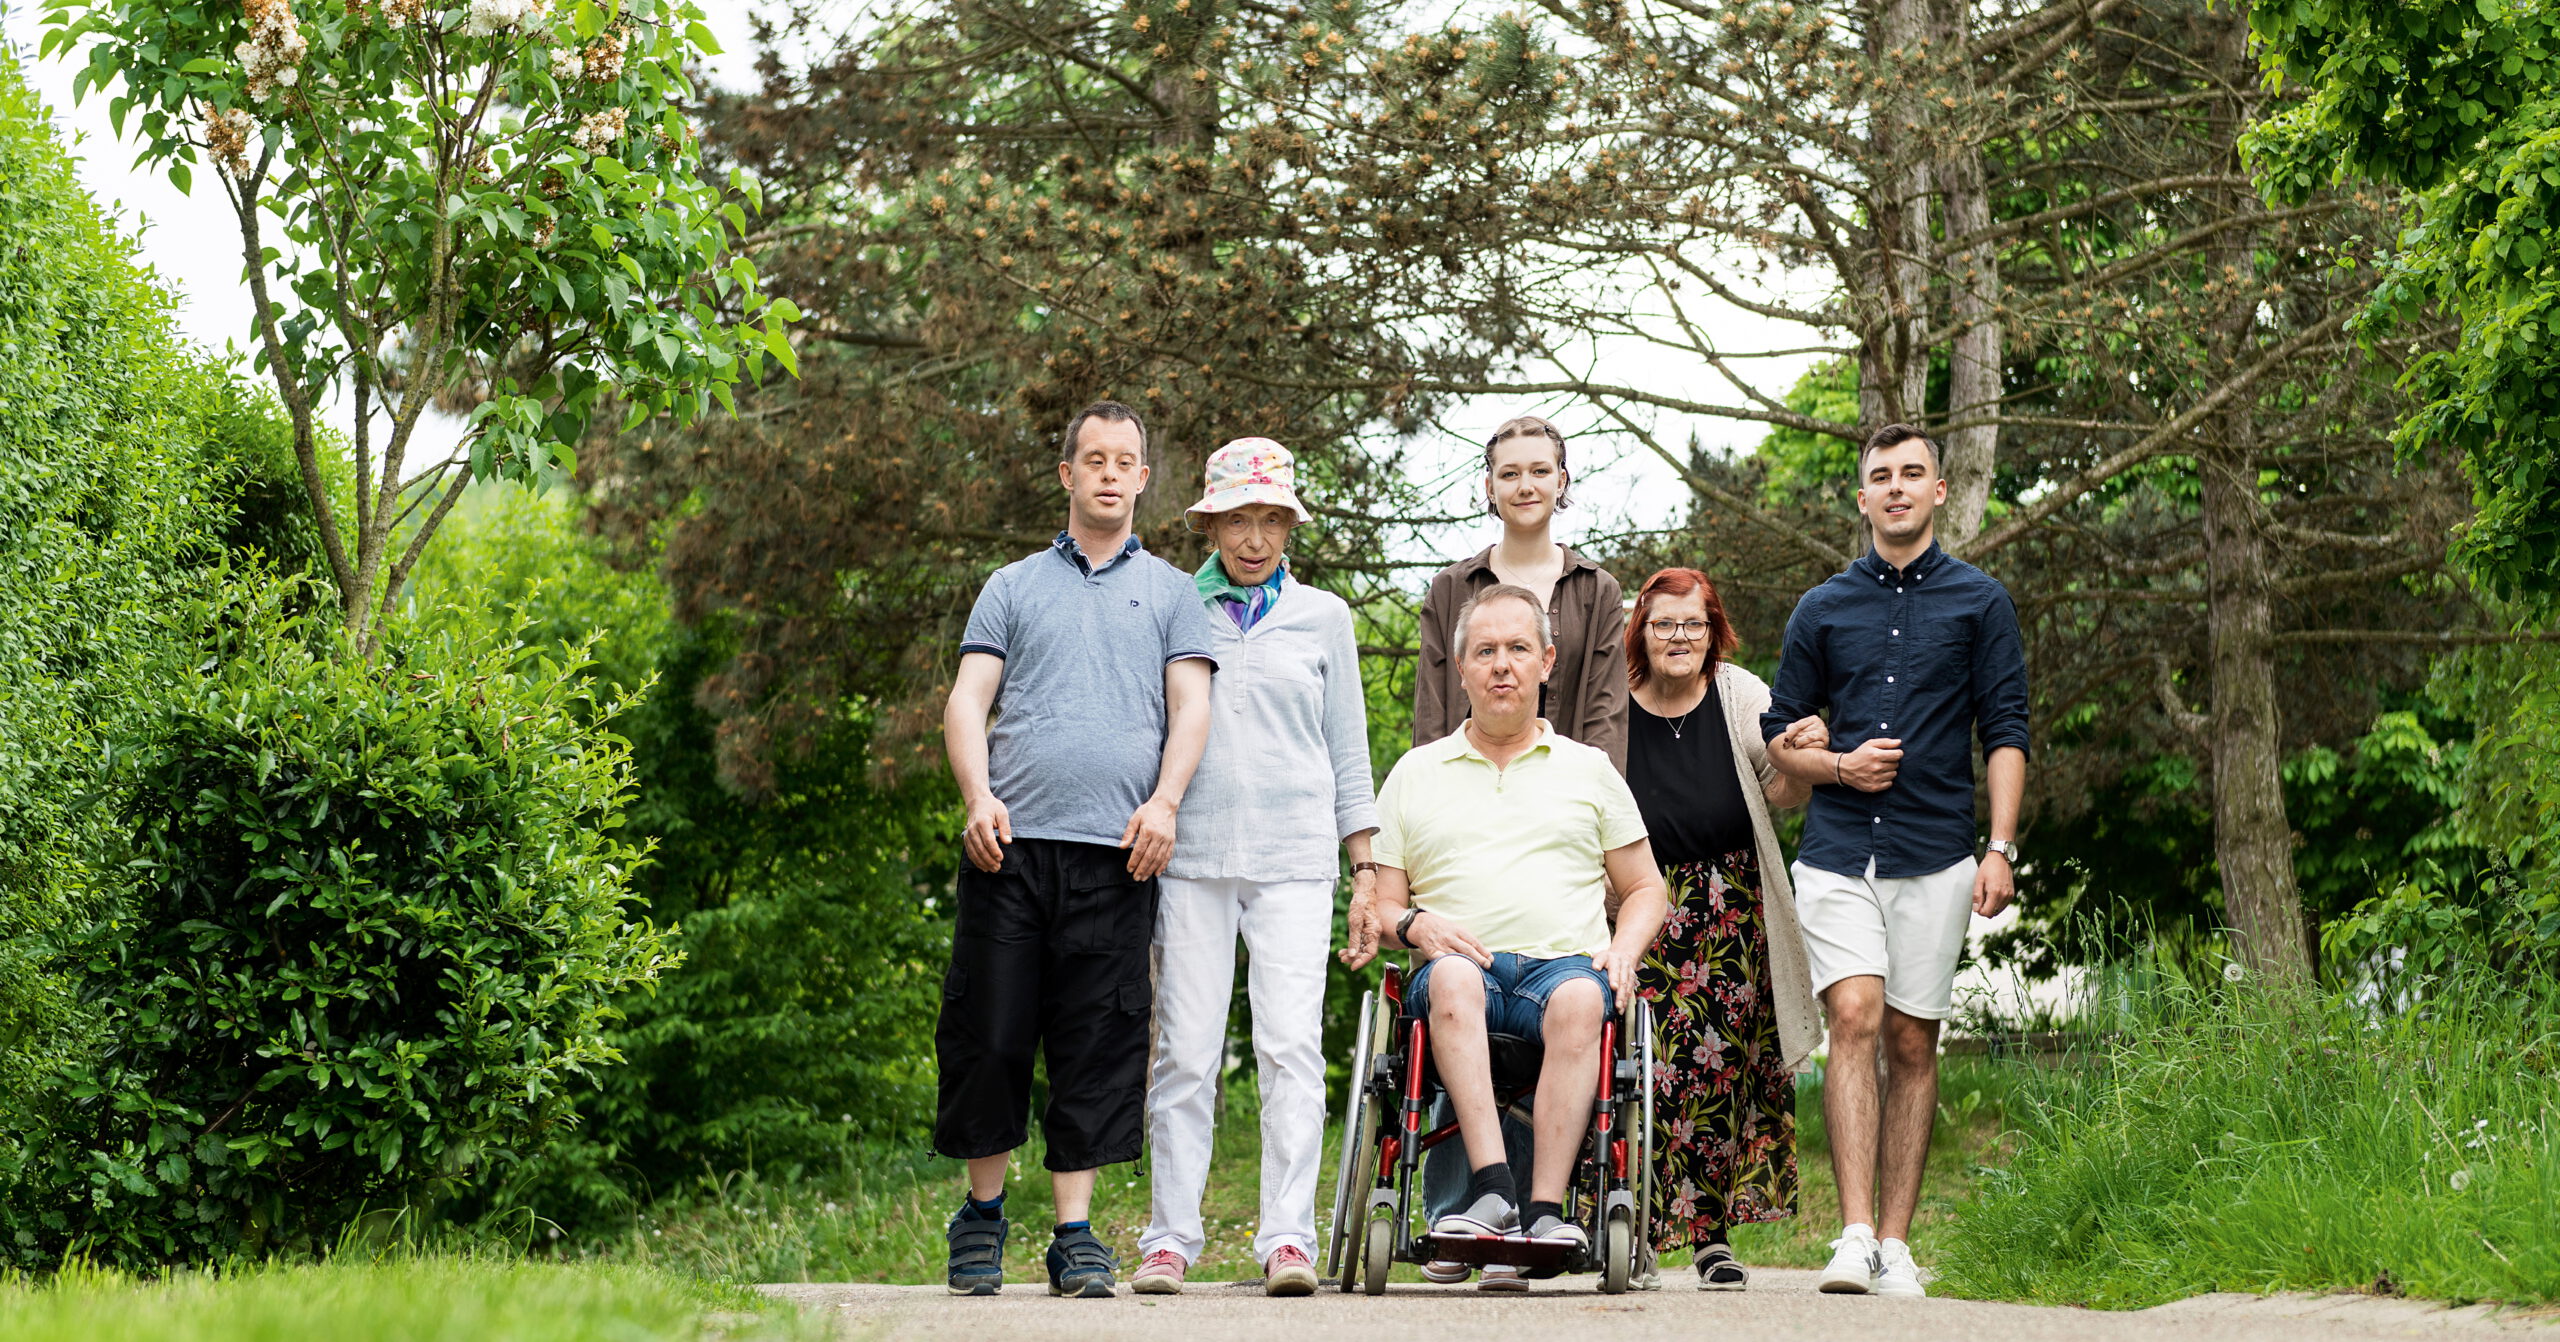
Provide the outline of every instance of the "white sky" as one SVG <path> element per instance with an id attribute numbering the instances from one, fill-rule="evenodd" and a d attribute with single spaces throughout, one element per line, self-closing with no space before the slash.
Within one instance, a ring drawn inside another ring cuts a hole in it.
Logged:
<path id="1" fill-rule="evenodd" d="M 79 160 L 82 181 L 94 197 L 113 208 L 139 242 L 140 258 L 176 296 L 183 334 L 211 350 L 246 350 L 250 305 L 241 282 L 238 238 L 211 187 L 194 198 L 178 193 L 160 174 L 133 170 L 131 148 L 116 141 L 105 119 L 106 97 L 96 92 L 76 106 L 70 96 L 71 64 L 34 60 L 42 12 L 35 0 L 0 0 L 0 28 Z M 1689 494 L 1672 470 L 1639 445 L 1577 435 L 1573 446 L 1578 506 L 1558 519 L 1561 540 L 1635 527 L 1662 527 L 1686 512 Z M 1487 397 L 1445 417 L 1453 432 L 1445 443 L 1425 442 L 1418 453 L 1451 511 L 1467 513 L 1478 488 L 1473 466 L 1481 434 L 1512 413 L 1536 412 L 1554 419 L 1570 433 L 1602 422 L 1598 411 L 1557 398 L 1537 403 Z M 1601 349 L 1598 370 L 1609 382 L 1676 389 L 1700 400 L 1725 401 L 1732 397 L 1707 368 L 1672 351 L 1629 341 Z M 752 82 L 750 0 L 712 0 L 704 6 L 725 53 L 712 64 L 715 81 L 734 87 Z M 1711 333 L 1728 350 L 1805 344 L 1802 331 L 1730 311 Z M 1748 448 L 1765 432 L 1760 426 L 1704 420 L 1657 425 L 1666 442 L 1684 443 L 1692 426 L 1710 449 Z M 1494 538 L 1490 522 L 1422 541 L 1429 549 L 1453 554 L 1472 551 Z M 1814 360 L 1764 360 L 1767 388 L 1782 389 Z M 454 439 L 458 426 L 448 421 L 412 454 L 412 460 L 435 460 L 430 450 Z M 849 21 L 862 6 L 846 0 Z"/>

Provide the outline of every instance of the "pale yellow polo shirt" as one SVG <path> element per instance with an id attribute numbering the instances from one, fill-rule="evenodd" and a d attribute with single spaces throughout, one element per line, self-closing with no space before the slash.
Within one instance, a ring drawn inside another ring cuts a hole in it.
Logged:
<path id="1" fill-rule="evenodd" d="M 1395 765 L 1377 798 L 1380 827 L 1374 841 L 1374 859 L 1407 872 L 1415 905 L 1455 921 L 1490 951 L 1542 958 L 1594 953 L 1607 945 L 1605 853 L 1648 837 L 1634 797 L 1604 751 L 1557 735 L 1542 719 L 1539 741 L 1500 770 L 1459 732 L 1411 749 Z"/>

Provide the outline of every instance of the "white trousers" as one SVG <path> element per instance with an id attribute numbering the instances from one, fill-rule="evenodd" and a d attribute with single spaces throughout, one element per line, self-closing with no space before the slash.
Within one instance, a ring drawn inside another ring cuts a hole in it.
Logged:
<path id="1" fill-rule="evenodd" d="M 1196 1263 L 1205 1244 L 1201 1205 L 1212 1157 L 1214 1113 L 1240 933 L 1249 952 L 1248 991 L 1261 1101 L 1260 1223 L 1251 1251 L 1258 1262 L 1285 1244 L 1315 1254 L 1315 1195 L 1320 1176 L 1325 1095 L 1321 1032 L 1326 956 L 1330 951 L 1335 882 L 1329 879 L 1262 882 L 1237 879 L 1191 880 L 1162 876 L 1155 940 L 1157 1035 L 1149 1097 L 1152 1186 L 1151 1219 L 1139 1242 L 1140 1255 L 1167 1248 Z"/>

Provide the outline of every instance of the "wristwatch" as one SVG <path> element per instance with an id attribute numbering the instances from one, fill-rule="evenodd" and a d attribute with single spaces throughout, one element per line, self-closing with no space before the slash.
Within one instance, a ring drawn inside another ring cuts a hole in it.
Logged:
<path id="1" fill-rule="evenodd" d="M 1407 934 L 1410 926 L 1416 917 L 1426 911 L 1418 906 L 1410 908 L 1399 920 L 1394 929 L 1396 939 L 1401 945 L 1411 948 L 1412 944 Z"/>
<path id="2" fill-rule="evenodd" d="M 1994 839 L 1986 844 L 1986 853 L 1996 853 L 2002 856 L 2014 866 L 2017 861 L 2018 853 L 2016 843 L 2012 840 Z"/>

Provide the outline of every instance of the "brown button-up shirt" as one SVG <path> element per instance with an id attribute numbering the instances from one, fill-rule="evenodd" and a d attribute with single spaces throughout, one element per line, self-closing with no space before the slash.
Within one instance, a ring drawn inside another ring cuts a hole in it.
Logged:
<path id="1" fill-rule="evenodd" d="M 1556 665 L 1541 693 L 1541 716 L 1566 737 L 1604 750 L 1623 776 L 1626 760 L 1628 694 L 1624 648 L 1626 616 L 1619 582 L 1600 565 L 1564 547 L 1564 570 L 1550 595 L 1549 620 L 1557 654 Z M 1420 662 L 1415 679 L 1414 745 L 1440 739 L 1456 732 L 1470 711 L 1451 646 L 1458 609 L 1476 594 L 1498 583 L 1488 549 L 1449 566 L 1433 578 L 1419 617 Z"/>

